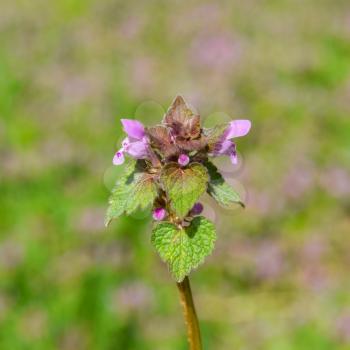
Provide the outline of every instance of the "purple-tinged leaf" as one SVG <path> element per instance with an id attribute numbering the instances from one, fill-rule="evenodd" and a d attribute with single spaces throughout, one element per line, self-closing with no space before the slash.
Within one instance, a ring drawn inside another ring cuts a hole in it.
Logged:
<path id="1" fill-rule="evenodd" d="M 173 156 L 179 153 L 179 149 L 174 143 L 174 139 L 171 134 L 171 129 L 163 125 L 160 125 L 152 127 L 146 129 L 146 133 L 150 139 L 150 143 L 153 148 L 157 150 L 166 158 Z"/>
<path id="2" fill-rule="evenodd" d="M 199 137 L 201 131 L 200 120 L 200 116 L 195 112 L 191 108 L 185 101 L 182 96 L 177 96 L 170 107 L 165 116 L 163 120 L 164 124 L 172 128 L 174 135 L 186 138 L 194 139 Z"/>

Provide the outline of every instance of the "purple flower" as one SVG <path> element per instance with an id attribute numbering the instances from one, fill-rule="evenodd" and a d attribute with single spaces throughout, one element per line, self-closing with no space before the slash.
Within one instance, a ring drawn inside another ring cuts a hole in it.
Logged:
<path id="1" fill-rule="evenodd" d="M 158 207 L 160 208 L 156 208 L 153 212 L 153 216 L 152 214 L 154 220 L 158 221 L 162 221 L 166 216 L 166 214 L 167 214 L 165 209 L 161 207 Z"/>
<path id="2" fill-rule="evenodd" d="M 190 159 L 186 154 L 181 154 L 178 158 L 178 164 L 182 165 L 180 166 L 185 166 L 189 163 Z"/>
<path id="3" fill-rule="evenodd" d="M 113 164 L 115 165 L 119 165 L 123 164 L 125 160 L 123 152 L 119 150 L 120 151 L 117 151 L 113 158 Z"/>
<path id="4" fill-rule="evenodd" d="M 250 130 L 251 126 L 251 122 L 248 120 L 233 120 L 235 121 L 231 121 L 229 127 L 226 129 L 225 134 L 225 139 L 229 139 L 244 136 L 248 134 Z"/>
<path id="5" fill-rule="evenodd" d="M 124 156 L 124 152 L 128 153 L 131 156 L 136 159 L 143 159 L 148 158 L 149 154 L 149 144 L 148 139 L 145 135 L 145 131 L 144 127 L 142 123 L 136 120 L 126 119 L 121 119 L 122 125 L 123 123 L 124 130 L 129 136 L 123 140 L 121 149 L 117 151 L 113 159 L 113 164 L 118 165 L 123 164 L 125 160 Z"/>
<path id="6" fill-rule="evenodd" d="M 230 156 L 230 157 L 232 164 L 237 164 L 237 156 L 236 147 L 235 143 L 229 140 L 224 140 L 222 141 L 217 143 L 214 148 L 213 155 L 213 156 L 226 155 Z"/>
<path id="7" fill-rule="evenodd" d="M 124 139 L 123 144 L 123 150 L 136 159 L 144 159 L 148 157 L 149 152 L 148 141 L 146 137 L 145 137 L 140 140 L 141 141 L 128 138 Z"/>
<path id="8" fill-rule="evenodd" d="M 142 123 L 136 120 L 128 119 L 121 119 L 122 125 L 123 123 L 124 130 L 128 135 L 131 138 L 139 140 L 143 138 L 145 135 L 145 131 L 144 127 Z"/>
<path id="9" fill-rule="evenodd" d="M 251 122 L 248 120 L 235 120 L 230 122 L 228 128 L 224 132 L 220 140 L 214 147 L 214 149 L 211 155 L 214 156 L 226 155 L 230 156 L 232 164 L 237 164 L 238 161 L 236 147 L 235 143 L 229 139 L 244 136 L 250 131 L 251 126 Z"/>
<path id="10" fill-rule="evenodd" d="M 191 214 L 193 215 L 197 215 L 201 214 L 204 208 L 203 207 L 202 203 L 198 202 L 196 203 L 195 203 L 191 210 Z"/>

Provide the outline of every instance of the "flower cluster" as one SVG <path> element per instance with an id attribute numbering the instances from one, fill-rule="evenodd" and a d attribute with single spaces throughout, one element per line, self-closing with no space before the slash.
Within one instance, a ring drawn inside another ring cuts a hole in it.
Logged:
<path id="1" fill-rule="evenodd" d="M 124 163 L 126 154 L 137 160 L 144 160 L 149 168 L 158 169 L 172 162 L 177 162 L 181 167 L 185 167 L 194 162 L 205 163 L 210 157 L 229 156 L 231 160 L 232 164 L 237 164 L 237 150 L 234 139 L 245 135 L 249 132 L 251 125 L 251 121 L 243 119 L 239 120 L 234 120 L 228 123 L 221 124 L 213 128 L 207 129 L 201 127 L 200 116 L 190 108 L 181 96 L 177 96 L 167 113 L 165 115 L 161 124 L 151 127 L 146 128 L 140 121 L 129 119 L 120 119 L 127 137 L 122 142 L 122 146 L 115 154 L 113 160 L 113 164 L 120 165 Z M 161 207 L 154 208 L 153 218 L 158 221 L 162 220 L 167 216 L 166 209 Z M 197 206 L 190 211 L 193 215 L 199 214 L 202 210 L 198 210 L 202 204 L 196 204 Z"/>
<path id="2" fill-rule="evenodd" d="M 177 155 L 179 165 L 186 166 L 190 161 L 190 156 L 194 152 L 198 153 L 207 151 L 208 155 L 214 157 L 222 155 L 230 156 L 232 163 L 237 165 L 237 158 L 236 145 L 232 139 L 247 135 L 252 123 L 248 120 L 235 120 L 225 125 L 220 135 L 215 135 L 214 139 L 210 139 L 210 132 L 200 127 L 200 120 L 198 115 L 192 115 L 186 120 L 181 120 L 181 118 L 172 115 L 168 112 L 163 121 L 162 125 L 146 129 L 140 121 L 129 119 L 121 119 L 124 130 L 128 136 L 123 140 L 121 149 L 117 151 L 113 159 L 113 164 L 120 165 L 124 163 L 124 152 L 136 159 L 154 159 L 151 154 L 158 153 L 159 156 L 163 153 L 163 160 L 169 160 Z M 174 103 L 177 104 L 183 99 L 179 96 Z"/>

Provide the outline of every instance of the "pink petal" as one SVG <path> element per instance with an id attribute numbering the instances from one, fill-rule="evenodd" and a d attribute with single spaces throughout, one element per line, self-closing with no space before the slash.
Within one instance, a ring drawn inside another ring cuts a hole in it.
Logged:
<path id="1" fill-rule="evenodd" d="M 115 165 L 119 165 L 123 164 L 125 160 L 123 152 L 120 150 L 121 151 L 117 151 L 113 158 L 113 164 Z"/>
<path id="2" fill-rule="evenodd" d="M 125 152 L 126 151 L 130 143 L 130 141 L 128 137 L 126 137 L 122 142 L 122 148 Z"/>
<path id="3" fill-rule="evenodd" d="M 131 142 L 127 147 L 126 152 L 136 159 L 143 159 L 148 157 L 149 153 L 148 147 L 147 143 L 140 141 L 134 141 L 136 142 Z"/>
<path id="4" fill-rule="evenodd" d="M 124 130 L 128 135 L 130 137 L 137 139 L 141 139 L 145 136 L 145 132 L 144 127 L 142 123 L 136 120 L 128 119 L 121 119 L 122 125 L 123 123 Z"/>
<path id="5" fill-rule="evenodd" d="M 214 148 L 214 155 L 217 155 L 230 154 L 232 147 L 235 147 L 232 141 L 226 140 L 223 141 L 218 143 L 217 143 Z"/>
<path id="6" fill-rule="evenodd" d="M 230 159 L 233 165 L 239 164 L 238 163 L 238 157 L 236 152 L 234 152 L 230 154 Z"/>
<path id="7" fill-rule="evenodd" d="M 251 122 L 248 120 L 235 120 L 229 123 L 231 124 L 226 132 L 225 138 L 228 139 L 244 136 L 250 131 L 251 126 Z"/>

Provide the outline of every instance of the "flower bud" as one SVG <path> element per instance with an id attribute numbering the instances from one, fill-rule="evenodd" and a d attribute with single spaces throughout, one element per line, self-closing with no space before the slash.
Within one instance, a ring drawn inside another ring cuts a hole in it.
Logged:
<path id="1" fill-rule="evenodd" d="M 162 221 L 166 216 L 166 214 L 167 214 L 165 209 L 160 207 L 158 208 L 157 208 L 153 211 L 153 215 L 152 215 L 154 220 L 158 221 Z"/>
<path id="2" fill-rule="evenodd" d="M 204 208 L 203 207 L 202 203 L 198 202 L 196 203 L 195 203 L 191 210 L 191 214 L 193 215 L 197 215 L 201 214 Z"/>
<path id="3" fill-rule="evenodd" d="M 182 166 L 186 166 L 189 162 L 190 161 L 189 157 L 185 154 L 181 154 L 178 159 L 178 163 Z"/>

